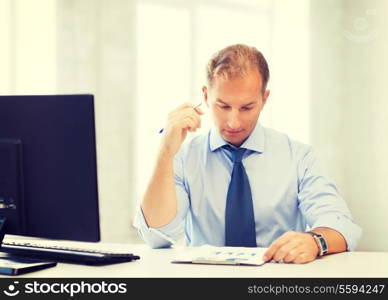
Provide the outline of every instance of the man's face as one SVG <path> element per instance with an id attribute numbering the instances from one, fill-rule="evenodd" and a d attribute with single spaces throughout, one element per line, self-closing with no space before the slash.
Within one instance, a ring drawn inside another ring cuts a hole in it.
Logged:
<path id="1" fill-rule="evenodd" d="M 204 98 L 207 105 L 210 109 L 215 124 L 224 140 L 237 147 L 241 146 L 251 133 L 255 127 L 259 117 L 260 113 L 264 106 L 269 95 L 269 90 L 265 90 L 264 96 L 262 92 L 262 82 L 260 74 L 257 70 L 251 70 L 245 77 L 228 80 L 222 77 L 218 77 L 214 78 L 212 86 L 208 89 L 207 87 L 203 87 Z"/>

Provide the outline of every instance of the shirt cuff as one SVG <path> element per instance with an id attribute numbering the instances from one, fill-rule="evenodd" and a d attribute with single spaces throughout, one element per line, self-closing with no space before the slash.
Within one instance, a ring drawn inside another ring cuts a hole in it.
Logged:
<path id="1" fill-rule="evenodd" d="M 339 232 L 344 238 L 347 244 L 347 251 L 354 251 L 357 246 L 362 234 L 361 228 L 350 219 L 348 217 L 335 214 L 328 214 L 330 215 L 325 215 L 321 217 L 315 222 L 311 228 L 325 227 L 333 229 Z"/>
<path id="2" fill-rule="evenodd" d="M 145 242 L 147 244 L 152 248 L 165 248 L 169 247 L 177 241 L 176 236 L 179 236 L 179 224 L 177 218 L 175 218 L 168 224 L 161 227 L 155 228 L 149 227 L 146 221 L 143 212 L 140 206 L 136 215 L 134 225 L 137 229 L 142 238 Z"/>

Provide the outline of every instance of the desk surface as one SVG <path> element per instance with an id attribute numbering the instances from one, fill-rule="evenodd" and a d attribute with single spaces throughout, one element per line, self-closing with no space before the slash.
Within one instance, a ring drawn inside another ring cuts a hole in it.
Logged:
<path id="1" fill-rule="evenodd" d="M 93 244 L 93 247 L 112 250 L 125 250 L 140 256 L 140 260 L 136 261 L 105 266 L 89 266 L 60 263 L 55 267 L 23 275 L 17 277 L 81 277 L 86 278 L 101 277 L 105 278 L 151 277 L 239 277 L 260 278 L 283 277 L 356 277 L 388 277 L 388 252 L 349 252 L 325 256 L 310 263 L 301 265 L 278 263 L 268 263 L 262 266 L 233 266 L 186 264 L 175 264 L 170 262 L 180 251 L 181 247 L 165 249 L 152 249 L 143 244 Z"/>

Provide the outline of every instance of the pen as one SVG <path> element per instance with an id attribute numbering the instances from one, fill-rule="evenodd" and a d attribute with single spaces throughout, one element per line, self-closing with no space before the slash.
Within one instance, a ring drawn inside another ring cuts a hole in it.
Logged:
<path id="1" fill-rule="evenodd" d="M 194 109 L 199 107 L 200 105 L 201 107 L 202 102 L 200 103 L 194 107 Z M 159 134 L 161 134 L 164 130 L 164 128 L 162 128 L 161 130 L 160 128 Z"/>

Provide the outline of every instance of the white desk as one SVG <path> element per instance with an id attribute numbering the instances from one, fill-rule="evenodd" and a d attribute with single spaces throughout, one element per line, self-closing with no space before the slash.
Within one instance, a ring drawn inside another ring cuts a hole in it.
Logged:
<path id="1" fill-rule="evenodd" d="M 91 278 L 100 277 L 106 278 L 122 277 L 126 278 L 131 277 L 240 277 L 258 278 L 281 277 L 359 277 L 363 278 L 374 277 L 388 277 L 388 253 L 384 252 L 349 252 L 325 256 L 310 263 L 302 265 L 290 264 L 268 263 L 262 266 L 232 266 L 210 265 L 186 264 L 173 264 L 171 261 L 179 251 L 179 247 L 167 249 L 152 249 L 143 244 L 98 244 L 99 248 L 127 250 L 130 252 L 140 256 L 140 260 L 126 263 L 115 264 L 106 266 L 85 266 L 81 265 L 60 263 L 55 267 L 23 275 L 17 277 L 67 277 L 71 278 L 78 277 L 87 277 Z"/>

